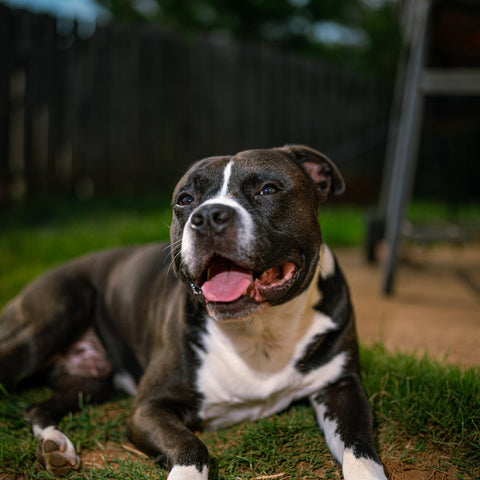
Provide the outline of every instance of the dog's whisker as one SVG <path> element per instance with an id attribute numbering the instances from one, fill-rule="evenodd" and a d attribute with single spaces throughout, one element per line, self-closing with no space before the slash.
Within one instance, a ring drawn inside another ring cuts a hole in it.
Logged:
<path id="1" fill-rule="evenodd" d="M 181 254 L 181 250 L 179 250 L 170 260 L 167 270 L 167 274 L 165 278 L 165 283 L 166 281 L 166 279 L 170 273 L 173 268 L 174 264 L 174 263 Z M 181 268 L 183 262 L 181 262 L 180 265 Z M 173 252 L 173 249 L 172 250 Z"/>
<path id="2" fill-rule="evenodd" d="M 173 248 L 175 244 L 175 242 L 167 244 L 162 250 L 162 254 L 163 253 L 171 248 Z"/>

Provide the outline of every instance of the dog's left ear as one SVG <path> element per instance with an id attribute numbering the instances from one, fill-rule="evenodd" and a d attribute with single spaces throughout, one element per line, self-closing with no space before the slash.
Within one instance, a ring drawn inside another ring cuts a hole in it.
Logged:
<path id="1" fill-rule="evenodd" d="M 325 155 L 313 149 L 303 145 L 287 145 L 278 149 L 285 153 L 299 163 L 314 182 L 320 195 L 320 200 L 323 201 L 327 198 L 330 192 L 337 196 L 343 194 L 345 190 L 345 182 L 340 172 L 333 162 Z"/>

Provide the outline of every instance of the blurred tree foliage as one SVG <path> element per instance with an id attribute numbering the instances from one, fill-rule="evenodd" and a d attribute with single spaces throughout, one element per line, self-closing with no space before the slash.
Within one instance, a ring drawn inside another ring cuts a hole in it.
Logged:
<path id="1" fill-rule="evenodd" d="M 158 23 L 190 36 L 208 32 L 252 43 L 263 43 L 317 58 L 322 58 L 334 64 L 369 74 L 392 77 L 395 73 L 398 54 L 401 47 L 401 36 L 395 2 L 389 1 L 345 0 L 121 0 L 97 0 L 111 10 L 115 19 L 125 22 L 141 22 Z"/>

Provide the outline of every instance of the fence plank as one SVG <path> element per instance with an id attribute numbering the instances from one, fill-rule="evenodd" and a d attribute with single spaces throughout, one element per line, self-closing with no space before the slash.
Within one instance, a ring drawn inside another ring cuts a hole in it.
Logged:
<path id="1" fill-rule="evenodd" d="M 7 52 L 3 40 L 1 48 L 0 99 L 0 202 L 6 200 L 13 176 L 23 175 L 27 182 L 29 195 L 72 192 L 83 195 L 170 188 L 192 160 L 213 154 L 231 153 L 243 149 L 302 142 L 325 151 L 341 151 L 360 158 L 362 153 L 354 149 L 363 142 L 350 140 L 367 135 L 374 127 L 388 122 L 391 85 L 368 79 L 306 59 L 302 59 L 263 46 L 241 45 L 203 36 L 196 39 L 184 40 L 157 27 L 127 27 L 114 24 L 98 28 L 90 39 L 79 38 L 76 30 L 62 32 L 55 29 L 55 21 L 50 18 L 7 9 L 0 5 L 3 14 L 0 24 L 0 40 L 7 35 L 14 40 Z M 24 139 L 23 157 L 10 163 L 7 159 L 14 129 L 9 120 L 14 113 L 19 118 L 24 111 L 24 125 L 16 137 Z M 24 75 L 26 86 L 21 108 L 10 101 L 10 81 L 15 72 Z M 381 139 L 372 161 L 381 166 L 384 145 Z M 338 148 L 347 145 L 353 148 Z"/>
<path id="2" fill-rule="evenodd" d="M 11 175 L 9 162 L 10 154 L 10 143 L 9 139 L 10 125 L 10 80 L 12 65 L 12 26 L 11 11 L 4 5 L 0 4 L 0 203 L 5 202 L 10 196 Z"/>

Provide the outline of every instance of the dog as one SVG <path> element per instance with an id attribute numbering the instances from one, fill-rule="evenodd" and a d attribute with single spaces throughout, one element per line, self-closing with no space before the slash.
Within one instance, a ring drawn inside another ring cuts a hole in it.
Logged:
<path id="1" fill-rule="evenodd" d="M 6 306 L 0 320 L 0 382 L 11 389 L 20 379 L 43 373 L 56 389 L 52 398 L 25 411 L 25 416 L 39 442 L 38 458 L 52 474 L 61 475 L 81 465 L 71 441 L 57 427 L 60 418 L 78 407 L 78 393 L 101 402 L 112 388 L 120 388 L 136 396 L 127 434 L 134 445 L 157 461 L 166 461 L 170 469 L 167 480 L 207 480 L 209 460 L 207 448 L 193 432 L 198 428 L 215 429 L 246 420 L 254 420 L 284 410 L 295 400 L 309 398 L 328 446 L 342 467 L 345 480 L 369 480 L 386 478 L 373 442 L 372 415 L 360 379 L 357 338 L 348 287 L 335 258 L 323 240 L 318 220 L 318 207 L 330 194 L 339 195 L 344 192 L 344 181 L 336 166 L 324 154 L 303 145 L 289 145 L 279 148 L 247 150 L 232 156 L 214 156 L 198 161 L 183 176 L 174 190 L 170 246 L 156 244 L 107 250 L 82 257 L 51 270 L 28 286 Z"/>

